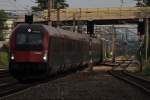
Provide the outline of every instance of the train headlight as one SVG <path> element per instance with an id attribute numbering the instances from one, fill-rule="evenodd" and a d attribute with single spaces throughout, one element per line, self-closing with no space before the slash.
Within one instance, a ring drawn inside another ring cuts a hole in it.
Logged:
<path id="1" fill-rule="evenodd" d="M 46 61 L 47 61 L 47 53 L 45 53 L 43 57 L 43 60 Z"/>
<path id="2" fill-rule="evenodd" d="M 14 60 L 14 56 L 12 54 L 11 59 L 12 60 Z"/>

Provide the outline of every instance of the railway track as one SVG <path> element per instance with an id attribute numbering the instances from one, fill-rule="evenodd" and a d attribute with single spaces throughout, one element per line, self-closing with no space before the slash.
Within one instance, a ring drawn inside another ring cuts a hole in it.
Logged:
<path id="1" fill-rule="evenodd" d="M 115 77 L 128 83 L 135 86 L 149 94 L 150 94 L 150 81 L 140 77 L 134 75 L 127 72 L 126 69 L 131 63 L 132 65 L 133 60 L 132 61 L 131 59 L 122 61 L 119 63 L 119 67 L 121 67 L 124 69 L 120 70 L 115 70 L 109 71 L 109 75 L 110 74 Z M 116 67 L 118 67 L 117 65 Z"/>
<path id="2" fill-rule="evenodd" d="M 32 86 L 34 85 L 32 84 L 20 84 L 20 83 L 16 81 L 17 82 L 13 82 L 5 83 L 6 84 L 2 83 L 4 84 L 0 86 L 0 97 L 4 96 L 15 93 L 19 91 L 23 90 Z"/>
<path id="3" fill-rule="evenodd" d="M 127 66 L 131 64 L 133 60 L 132 61 L 131 56 L 129 59 L 125 60 L 116 60 L 115 62 L 109 61 L 105 61 L 102 63 L 100 64 L 103 65 L 115 67 L 122 66 Z"/>
<path id="4" fill-rule="evenodd" d="M 12 80 L 14 80 L 13 77 L 12 78 L 8 70 L 0 70 L 0 87 L 1 85 L 2 84 L 8 82 Z"/>
<path id="5" fill-rule="evenodd" d="M 8 95 L 19 91 L 27 88 L 32 85 L 34 84 L 22 84 L 18 82 L 18 81 L 11 76 L 8 70 L 0 70 L 0 97 Z"/>
<path id="6" fill-rule="evenodd" d="M 6 73 L 10 72 L 7 70 L 0 70 L 0 74 Z"/>
<path id="7" fill-rule="evenodd" d="M 143 79 L 143 78 L 135 76 L 124 71 L 110 71 L 109 73 L 115 77 L 128 83 L 137 87 L 141 89 L 147 93 L 150 94 L 150 81 L 148 80 Z"/>
<path id="8" fill-rule="evenodd" d="M 124 71 L 131 63 L 132 65 L 133 60 L 125 60 L 121 62 L 120 61 L 119 66 L 123 68 Z"/>
<path id="9" fill-rule="evenodd" d="M 51 76 L 47 77 L 49 78 L 38 80 L 29 80 L 25 83 L 21 83 L 16 80 L 12 77 L 11 76 L 11 75 L 6 77 L 0 78 L 0 97 L 6 96 L 12 94 L 16 93 L 23 90 L 37 85 L 48 82 L 49 81 L 55 80 L 59 78 L 65 77 L 66 75 L 70 75 L 72 72 L 72 74 L 76 72 L 77 71 L 73 71 L 71 72 L 65 72 L 57 75 Z"/>
<path id="10" fill-rule="evenodd" d="M 12 94 L 16 93 L 23 90 L 37 85 L 48 81 L 50 80 L 41 80 L 37 81 L 33 80 L 28 80 L 28 82 L 24 83 L 26 82 L 22 83 L 21 83 L 12 77 L 11 76 L 9 77 L 0 78 L 0 97 L 6 96 Z"/>
<path id="11" fill-rule="evenodd" d="M 0 69 L 0 75 L 4 74 L 9 73 L 9 70 L 7 69 Z"/>
<path id="12" fill-rule="evenodd" d="M 0 73 L 0 78 L 8 77 L 11 76 L 9 72 L 5 72 L 7 73 Z"/>

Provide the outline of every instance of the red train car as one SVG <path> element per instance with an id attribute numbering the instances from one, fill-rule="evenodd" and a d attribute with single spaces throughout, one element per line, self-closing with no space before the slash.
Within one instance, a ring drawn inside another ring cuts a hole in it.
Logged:
<path id="1" fill-rule="evenodd" d="M 39 24 L 19 24 L 14 30 L 10 38 L 10 53 L 9 70 L 12 75 L 18 79 L 28 78 L 43 77 L 60 72 L 66 71 L 70 69 L 76 69 L 80 67 L 78 66 L 84 66 L 88 64 L 91 58 L 92 58 L 93 62 L 96 63 L 102 61 L 102 45 L 100 40 L 90 38 L 88 35 L 84 34 L 80 34 L 71 32 L 45 25 Z M 91 44 L 90 42 L 91 39 Z"/>

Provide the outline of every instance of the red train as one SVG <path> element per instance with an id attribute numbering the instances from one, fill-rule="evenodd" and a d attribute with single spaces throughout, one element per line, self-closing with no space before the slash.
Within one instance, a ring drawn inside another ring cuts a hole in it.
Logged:
<path id="1" fill-rule="evenodd" d="M 60 72 L 66 71 L 70 69 L 76 69 L 80 67 L 78 66 L 84 66 L 88 64 L 92 56 L 93 63 L 97 63 L 102 61 L 102 45 L 101 41 L 97 39 L 91 38 L 86 34 L 80 34 L 71 32 L 45 25 L 39 24 L 19 24 L 14 30 L 10 38 L 10 55 L 9 70 L 12 75 L 18 79 L 29 78 L 44 77 L 48 75 L 55 74 L 56 74 Z M 91 44 L 90 42 L 91 39 Z"/>

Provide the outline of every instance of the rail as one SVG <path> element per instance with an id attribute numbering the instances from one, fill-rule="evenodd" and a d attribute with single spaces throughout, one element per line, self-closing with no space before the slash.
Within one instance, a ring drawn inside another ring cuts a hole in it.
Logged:
<path id="1" fill-rule="evenodd" d="M 128 83 L 137 87 L 141 89 L 147 93 L 150 94 L 150 84 L 149 86 L 150 82 L 149 80 L 146 80 L 140 77 L 135 76 L 131 74 L 126 73 L 128 72 L 120 71 L 110 71 L 109 73 L 115 77 Z"/>

